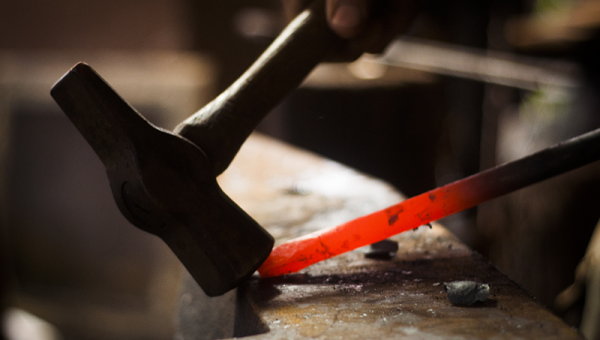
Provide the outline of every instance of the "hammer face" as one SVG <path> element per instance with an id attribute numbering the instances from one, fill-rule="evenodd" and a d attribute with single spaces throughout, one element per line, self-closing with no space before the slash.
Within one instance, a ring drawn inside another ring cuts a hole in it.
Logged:
<path id="1" fill-rule="evenodd" d="M 161 237 L 171 248 L 208 296 L 220 295 L 233 288 L 257 269 L 270 253 L 274 240 L 269 234 L 221 191 L 212 172 L 213 166 L 202 151 L 188 140 L 151 125 L 122 99 L 86 64 L 78 64 L 56 83 L 50 93 L 99 156 L 106 168 L 114 198 L 123 215 L 133 224 L 142 229 Z"/>

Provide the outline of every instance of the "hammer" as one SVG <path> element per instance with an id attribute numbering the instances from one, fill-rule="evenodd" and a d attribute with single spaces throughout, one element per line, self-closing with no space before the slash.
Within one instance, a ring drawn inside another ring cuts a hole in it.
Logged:
<path id="1" fill-rule="evenodd" d="M 127 103 L 88 65 L 80 62 L 64 75 L 52 88 L 51 95 L 98 155 L 105 166 L 114 198 L 121 212 L 132 224 L 163 239 L 176 255 L 208 296 L 221 295 L 237 286 L 240 282 L 254 273 L 270 253 L 274 242 L 273 237 L 222 192 L 215 178 L 226 169 L 246 139 L 266 114 L 290 92 L 298 86 L 312 69 L 333 49 L 342 47 L 344 40 L 333 33 L 326 24 L 324 0 L 317 0 L 295 18 L 247 71 L 218 97 L 177 127 L 173 133 L 152 125 Z"/>

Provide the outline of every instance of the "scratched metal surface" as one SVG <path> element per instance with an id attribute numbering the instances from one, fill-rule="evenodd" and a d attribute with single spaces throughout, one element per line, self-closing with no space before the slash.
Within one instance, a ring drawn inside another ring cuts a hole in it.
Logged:
<path id="1" fill-rule="evenodd" d="M 580 338 L 579 334 L 553 315 L 486 261 L 462 244 L 442 226 L 434 223 L 433 228 L 425 227 L 395 236 L 399 249 L 396 257 L 389 261 L 367 259 L 361 251 L 354 251 L 312 266 L 297 274 L 268 279 L 252 278 L 247 285 L 219 299 L 207 300 L 188 277 L 182 296 L 180 311 L 180 339 L 222 338 L 246 336 L 250 339 L 390 339 L 402 338 L 421 339 L 499 339 Z M 225 191 L 251 215 L 274 235 L 279 243 L 317 229 L 332 226 L 398 202 L 402 197 L 385 183 L 369 178 L 340 165 L 254 134 L 248 141 L 230 168 L 219 180 Z M 469 280 L 490 284 L 491 297 L 487 302 L 468 307 L 451 305 L 443 289 L 443 282 Z"/>

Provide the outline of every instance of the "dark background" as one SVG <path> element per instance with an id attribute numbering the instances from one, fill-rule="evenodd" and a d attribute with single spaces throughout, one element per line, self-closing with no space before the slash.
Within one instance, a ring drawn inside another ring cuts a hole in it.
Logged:
<path id="1" fill-rule="evenodd" d="M 11 84 L 17 84 L 27 61 L 8 62 L 22 55 L 43 64 L 47 55 L 101 55 L 107 52 L 149 54 L 160 52 L 202 55 L 211 97 L 223 90 L 247 68 L 285 24 L 279 1 L 169 1 L 163 0 L 75 1 L 7 0 L 0 3 L 0 34 L 1 114 L 2 216 L 2 244 L 3 306 L 21 307 L 55 324 L 66 339 L 123 338 L 167 338 L 174 327 L 171 321 L 143 317 L 162 297 L 150 296 L 150 282 L 166 249 L 158 242 L 128 225 L 115 208 L 99 162 L 67 120 L 51 102 L 35 103 L 25 98 L 11 98 Z M 465 79 L 436 75 L 422 82 L 408 80 L 382 86 L 305 85 L 289 96 L 259 127 L 259 131 L 310 150 L 388 181 L 409 197 L 497 164 L 503 151 L 497 139 L 508 131 L 499 122 L 517 117 L 518 107 L 532 94 L 527 91 Z M 596 193 L 600 185 L 594 170 L 585 169 L 495 201 L 446 220 L 444 224 L 470 246 L 480 252 L 550 309 L 557 294 L 572 282 L 574 269 L 582 256 L 600 211 Z M 596 93 L 595 36 L 569 44 L 540 49 L 517 48 L 506 39 L 505 26 L 506 20 L 533 12 L 537 4 L 531 1 L 457 1 L 432 1 L 425 5 L 410 34 L 416 37 L 464 46 L 569 61 L 585 70 L 581 88 L 571 95 L 582 103 L 566 122 L 586 122 L 571 130 L 565 122 L 555 123 L 565 129 L 548 133 L 554 143 L 598 126 L 595 100 L 587 100 Z M 148 104 L 143 112 L 156 122 L 167 121 L 161 108 Z M 569 311 L 553 311 L 577 327 L 581 306 Z M 79 319 L 68 311 L 86 310 L 92 316 Z M 106 326 L 115 319 L 133 320 L 120 326 Z M 520 122 L 524 129 L 537 127 L 536 123 Z M 93 314 L 100 309 L 114 312 Z"/>

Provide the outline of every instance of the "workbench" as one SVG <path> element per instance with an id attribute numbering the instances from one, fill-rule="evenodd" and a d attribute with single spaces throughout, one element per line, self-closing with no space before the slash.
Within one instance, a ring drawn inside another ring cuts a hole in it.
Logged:
<path id="1" fill-rule="evenodd" d="M 434 223 L 393 237 L 399 246 L 396 256 L 387 260 L 366 258 L 367 247 L 330 259 L 307 268 L 298 273 L 276 278 L 262 279 L 255 274 L 245 285 L 220 297 L 208 299 L 188 274 L 183 279 L 178 312 L 178 338 L 183 339 L 209 339 L 247 336 L 251 339 L 387 339 L 391 338 L 444 339 L 518 338 L 523 339 L 561 339 L 582 338 L 578 332 L 565 324 L 482 257 L 464 245 L 440 224 Z M 359 173 L 342 165 L 263 136 L 255 134 L 246 143 L 228 170 L 218 180 L 225 192 L 275 237 L 277 244 L 322 228 L 330 227 L 399 202 L 405 198 L 387 184 Z M 444 283 L 464 280 L 490 284 L 489 300 L 468 306 L 451 305 L 444 290 Z"/>

